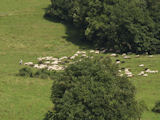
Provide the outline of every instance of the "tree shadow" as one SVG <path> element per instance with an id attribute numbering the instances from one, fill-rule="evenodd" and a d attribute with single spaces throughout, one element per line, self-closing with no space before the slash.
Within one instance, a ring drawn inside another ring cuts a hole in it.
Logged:
<path id="1" fill-rule="evenodd" d="M 46 14 L 42 17 L 45 19 L 45 20 L 56 23 L 60 23 L 64 25 L 66 30 L 66 36 L 62 36 L 62 39 L 63 37 L 66 41 L 71 42 L 76 45 L 80 47 L 79 48 L 84 50 L 93 49 L 93 48 L 92 44 L 85 40 L 85 38 L 81 36 L 80 32 L 81 34 L 81 32 L 78 28 L 74 27 L 72 23 L 69 23 L 59 19 L 59 18 L 51 16 L 52 15 Z M 44 8 L 45 10 L 48 8 Z"/>

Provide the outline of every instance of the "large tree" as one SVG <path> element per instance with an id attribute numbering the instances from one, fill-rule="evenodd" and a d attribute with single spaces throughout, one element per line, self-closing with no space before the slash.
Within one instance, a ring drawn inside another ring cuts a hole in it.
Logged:
<path id="1" fill-rule="evenodd" d="M 152 53 L 157 51 L 157 46 L 154 46 L 160 43 L 160 27 L 159 23 L 160 19 L 160 12 L 159 5 L 160 7 L 160 2 L 155 0 L 51 0 L 52 4 L 51 8 L 49 12 L 50 14 L 59 18 L 63 20 L 73 23 L 77 28 L 82 29 L 82 33 L 86 40 L 92 42 L 96 46 L 102 46 L 107 48 L 111 47 L 112 49 L 121 50 L 121 52 L 125 52 L 130 51 L 140 53 L 148 52 Z"/>
<path id="2" fill-rule="evenodd" d="M 135 87 L 131 83 L 126 77 L 118 77 L 118 67 L 114 64 L 112 64 L 111 60 L 107 58 L 98 57 L 93 59 L 85 59 L 78 63 L 71 65 L 55 79 L 52 88 L 52 92 L 51 99 L 54 105 L 54 107 L 46 116 L 45 120 L 136 120 L 140 118 L 143 110 L 135 98 Z"/>

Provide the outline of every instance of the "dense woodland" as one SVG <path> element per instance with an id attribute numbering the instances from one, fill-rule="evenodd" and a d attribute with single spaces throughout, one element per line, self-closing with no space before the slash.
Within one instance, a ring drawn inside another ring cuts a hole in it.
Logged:
<path id="1" fill-rule="evenodd" d="M 128 51 L 138 53 L 146 53 L 144 52 L 152 53 L 156 53 L 159 51 L 160 45 L 160 1 L 158 0 L 51 0 L 52 4 L 47 12 L 50 15 L 73 24 L 76 28 L 81 30 L 81 35 L 82 39 L 94 44 L 94 46 L 99 47 L 103 47 L 108 48 L 122 52 Z"/>

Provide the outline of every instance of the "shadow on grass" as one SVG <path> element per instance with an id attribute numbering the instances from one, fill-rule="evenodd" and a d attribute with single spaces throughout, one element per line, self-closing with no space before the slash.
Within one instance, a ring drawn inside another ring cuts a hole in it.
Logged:
<path id="1" fill-rule="evenodd" d="M 50 21 L 50 22 L 61 23 L 64 25 L 65 25 L 66 29 L 66 36 L 62 36 L 62 39 L 63 37 L 66 41 L 71 42 L 76 45 L 80 47 L 79 48 L 84 50 L 91 49 L 93 48 L 91 43 L 90 43 L 84 40 L 86 39 L 79 34 L 81 33 L 79 29 L 75 28 L 71 23 L 66 23 L 68 22 L 63 21 L 58 18 L 48 15 L 50 14 L 45 14 L 43 17 L 44 19 Z"/>

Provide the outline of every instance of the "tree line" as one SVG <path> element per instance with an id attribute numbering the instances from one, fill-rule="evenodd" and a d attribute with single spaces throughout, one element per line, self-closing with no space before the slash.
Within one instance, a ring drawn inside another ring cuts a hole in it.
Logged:
<path id="1" fill-rule="evenodd" d="M 160 0 L 51 0 L 51 6 L 49 10 L 48 8 L 47 14 L 68 22 L 72 23 L 76 27 L 81 30 L 81 36 L 84 40 L 89 41 L 97 47 L 101 47 L 110 48 L 114 50 L 118 50 L 122 52 L 131 51 L 129 52 L 142 53 L 147 52 L 152 53 L 156 53 L 160 47 L 160 23 L 159 25 L 160 19 Z"/>

